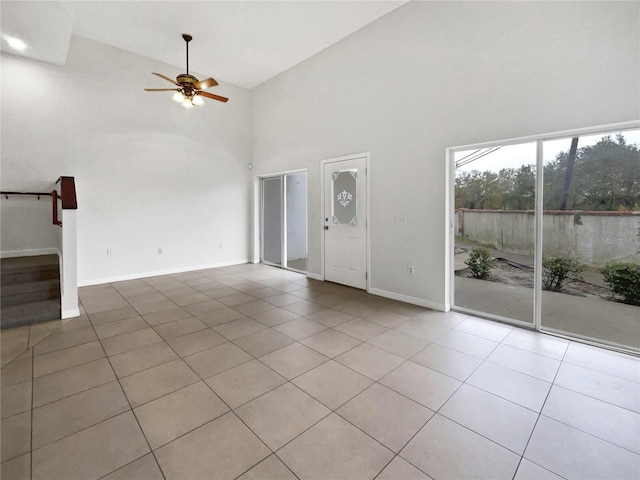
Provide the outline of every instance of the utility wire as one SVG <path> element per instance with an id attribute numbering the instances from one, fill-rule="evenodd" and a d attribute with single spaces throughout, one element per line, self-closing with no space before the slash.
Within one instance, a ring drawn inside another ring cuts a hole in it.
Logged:
<path id="1" fill-rule="evenodd" d="M 456 162 L 455 167 L 459 168 L 479 159 L 496 151 L 503 147 L 500 146 L 480 150 L 473 153 Z"/>

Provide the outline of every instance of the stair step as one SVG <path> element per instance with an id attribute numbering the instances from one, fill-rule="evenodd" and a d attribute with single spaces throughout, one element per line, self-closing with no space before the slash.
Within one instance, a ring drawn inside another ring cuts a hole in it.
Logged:
<path id="1" fill-rule="evenodd" d="M 59 268 L 56 264 L 52 266 L 40 267 L 29 267 L 18 269 L 10 269 L 6 270 L 2 269 L 1 278 L 1 282 L 2 286 L 11 285 L 36 281 L 47 280 L 59 278 Z"/>
<path id="2" fill-rule="evenodd" d="M 41 256 L 17 257 L 0 259 L 0 325 L 2 329 L 32 324 L 45 321 L 61 319 L 60 294 L 60 272 L 58 255 L 39 255 Z"/>
<path id="3" fill-rule="evenodd" d="M 58 278 L 41 280 L 40 280 L 16 284 L 2 284 L 2 287 L 0 291 L 0 295 L 3 297 L 18 295 L 26 293 L 38 292 L 45 291 L 60 290 L 60 282 Z"/>
<path id="4" fill-rule="evenodd" d="M 61 315 L 60 299 L 54 299 L 52 300 L 47 300 L 3 307 L 0 313 L 0 325 L 2 329 L 37 323 L 45 321 L 60 319 Z"/>
<path id="5" fill-rule="evenodd" d="M 13 295 L 5 295 L 4 290 L 0 302 L 0 306 L 3 308 L 10 306 L 55 299 L 60 299 L 60 287 L 58 282 L 58 284 L 48 289 L 44 290 L 30 291 L 21 293 L 17 293 Z"/>
<path id="6" fill-rule="evenodd" d="M 0 259 L 0 265 L 3 270 L 8 270 L 13 268 L 38 267 L 52 265 L 58 265 L 59 261 L 59 258 L 57 254 L 48 254 L 46 255 L 40 255 L 16 257 L 9 257 Z"/>

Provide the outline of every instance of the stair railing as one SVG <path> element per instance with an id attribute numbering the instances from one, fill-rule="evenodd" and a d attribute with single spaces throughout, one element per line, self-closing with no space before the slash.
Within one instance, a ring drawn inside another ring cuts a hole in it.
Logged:
<path id="1" fill-rule="evenodd" d="M 58 193 L 56 189 L 55 189 L 50 192 L 27 192 L 5 191 L 1 191 L 0 195 L 4 195 L 8 199 L 10 195 L 13 196 L 37 196 L 39 201 L 41 197 L 50 196 L 52 199 L 52 224 L 62 227 L 62 223 L 58 218 L 58 200 L 61 200 L 62 209 L 77 209 L 77 202 L 74 177 L 62 176 L 55 182 L 60 184 L 60 196 Z"/>

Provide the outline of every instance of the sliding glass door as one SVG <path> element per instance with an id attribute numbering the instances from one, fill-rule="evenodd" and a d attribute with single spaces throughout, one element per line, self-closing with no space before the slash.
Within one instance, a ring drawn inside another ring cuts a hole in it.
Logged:
<path id="1" fill-rule="evenodd" d="M 544 170 L 544 208 L 542 233 L 543 269 L 541 308 L 541 329 L 634 349 L 640 349 L 640 153 L 638 149 L 640 130 L 631 130 L 572 137 L 543 141 Z"/>
<path id="2" fill-rule="evenodd" d="M 538 329 L 636 351 L 640 350 L 640 165 L 640 129 L 610 131 L 587 130 L 571 135 L 551 135 L 527 141 L 453 150 L 450 161 L 454 163 L 455 193 L 453 275 L 453 304 L 456 309 L 504 321 L 532 325 Z"/>
<path id="3" fill-rule="evenodd" d="M 535 217 L 536 143 L 526 143 L 517 145 L 498 145 L 491 147 L 455 152 L 455 244 L 454 265 L 455 305 L 461 309 L 490 314 L 496 318 L 514 320 L 532 325 L 534 317 Z"/>
<path id="4" fill-rule="evenodd" d="M 261 178 L 262 204 L 261 233 L 261 262 L 301 272 L 307 272 L 307 177 L 306 172 L 301 172 Z"/>

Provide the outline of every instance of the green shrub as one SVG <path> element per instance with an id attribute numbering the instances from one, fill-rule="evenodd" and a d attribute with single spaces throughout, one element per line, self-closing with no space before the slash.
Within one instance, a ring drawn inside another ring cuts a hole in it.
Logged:
<path id="1" fill-rule="evenodd" d="M 573 282 L 582 280 L 582 273 L 586 266 L 576 258 L 569 256 L 561 256 L 559 257 L 544 257 L 542 263 L 543 268 L 542 281 L 542 287 L 544 290 L 557 291 L 561 291 L 563 287 Z"/>
<path id="2" fill-rule="evenodd" d="M 623 302 L 632 305 L 640 305 L 640 265 L 630 263 L 612 262 L 600 269 L 605 281 L 613 292 L 623 297 Z"/>
<path id="3" fill-rule="evenodd" d="M 472 273 L 474 278 L 481 279 L 485 279 L 490 275 L 493 264 L 493 260 L 489 249 L 482 247 L 473 248 L 473 249 L 465 263 L 468 266 Z"/>

